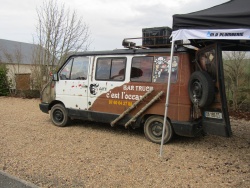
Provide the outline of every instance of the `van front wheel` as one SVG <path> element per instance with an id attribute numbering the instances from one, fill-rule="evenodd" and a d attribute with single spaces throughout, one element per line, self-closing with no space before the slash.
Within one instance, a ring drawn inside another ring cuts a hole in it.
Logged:
<path id="1" fill-rule="evenodd" d="M 164 117 L 160 116 L 150 116 L 146 121 L 144 125 L 144 131 L 145 137 L 150 141 L 159 144 L 161 143 L 164 120 Z M 166 126 L 164 138 L 164 144 L 170 141 L 173 135 L 173 130 L 171 124 L 167 119 L 166 122 Z"/>
<path id="2" fill-rule="evenodd" d="M 50 113 L 51 121 L 52 119 L 53 124 L 59 127 L 63 127 L 67 125 L 69 118 L 68 119 L 68 114 L 64 106 L 60 104 L 57 104 L 53 106 Z"/>

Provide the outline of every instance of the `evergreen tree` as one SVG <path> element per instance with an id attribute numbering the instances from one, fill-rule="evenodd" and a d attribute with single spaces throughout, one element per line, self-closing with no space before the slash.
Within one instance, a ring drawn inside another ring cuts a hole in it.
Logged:
<path id="1" fill-rule="evenodd" d="M 0 63 L 0 96 L 7 96 L 9 93 L 9 84 L 7 75 L 8 71 L 8 70 L 5 65 L 1 65 Z"/>

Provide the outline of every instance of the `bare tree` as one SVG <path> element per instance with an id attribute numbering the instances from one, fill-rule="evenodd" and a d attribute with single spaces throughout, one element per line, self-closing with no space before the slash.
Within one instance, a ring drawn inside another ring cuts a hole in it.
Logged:
<path id="1" fill-rule="evenodd" d="M 228 91 L 230 91 L 232 98 L 232 100 L 233 110 L 237 110 L 239 109 L 239 105 L 242 100 L 241 89 L 243 85 L 244 87 L 245 75 L 245 68 L 244 70 L 245 64 L 244 62 L 246 58 L 246 52 L 234 51 L 232 52 L 226 52 L 225 55 L 227 61 L 225 63 L 225 77 L 228 89 Z"/>
<path id="2" fill-rule="evenodd" d="M 45 75 L 45 81 L 48 81 L 49 76 L 49 66 L 53 70 L 57 69 L 65 60 L 69 53 L 79 51 L 79 50 L 84 51 L 88 49 L 90 43 L 89 40 L 90 34 L 88 24 L 84 23 L 82 17 L 78 17 L 76 11 L 70 11 L 70 9 L 66 8 L 64 4 L 60 4 L 60 6 L 56 0 L 45 0 L 42 6 L 37 9 L 38 20 L 37 27 L 37 38 L 38 48 L 35 54 L 35 63 L 40 66 L 44 78 Z"/>

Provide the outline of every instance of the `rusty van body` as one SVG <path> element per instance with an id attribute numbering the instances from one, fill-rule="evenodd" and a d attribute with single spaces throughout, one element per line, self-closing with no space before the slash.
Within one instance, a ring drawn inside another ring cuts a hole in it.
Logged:
<path id="1" fill-rule="evenodd" d="M 230 123 L 227 108 L 221 59 L 221 52 L 218 45 L 213 45 L 208 48 L 196 51 L 188 49 L 182 46 L 176 47 L 173 57 L 172 70 L 169 70 L 170 54 L 170 48 L 126 49 L 97 52 L 99 51 L 77 53 L 70 56 L 67 60 L 53 77 L 52 81 L 45 86 L 41 94 L 40 110 L 46 113 L 50 113 L 51 121 L 57 126 L 66 126 L 70 119 L 78 119 L 109 123 L 111 126 L 122 125 L 126 127 L 130 126 L 134 128 L 144 127 L 144 132 L 147 139 L 155 143 L 161 143 L 162 131 L 166 99 L 167 83 L 169 71 L 172 71 L 171 76 L 170 94 L 168 111 L 166 124 L 166 134 L 164 138 L 164 143 L 168 143 L 174 134 L 191 137 L 198 135 L 203 132 L 224 136 L 230 136 L 231 132 Z"/>

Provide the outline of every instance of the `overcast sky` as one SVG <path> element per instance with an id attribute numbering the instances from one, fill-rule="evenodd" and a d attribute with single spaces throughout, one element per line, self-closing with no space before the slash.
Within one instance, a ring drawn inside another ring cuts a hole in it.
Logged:
<path id="1" fill-rule="evenodd" d="M 110 50 L 118 48 L 122 48 L 122 41 L 124 38 L 135 37 L 141 37 L 142 33 L 142 28 L 157 27 L 167 26 L 172 27 L 172 14 L 183 14 L 197 11 L 215 6 L 228 1 L 229 0 L 56 0 L 60 3 L 63 3 L 72 10 L 76 10 L 79 16 L 82 16 L 85 23 L 88 24 L 91 34 L 92 43 L 89 50 Z M 0 38 L 10 40 L 29 43 L 33 43 L 33 38 L 35 35 L 35 29 L 37 22 L 37 17 L 36 8 L 39 8 L 42 4 L 43 0 L 0 0 L 0 29 Z"/>

